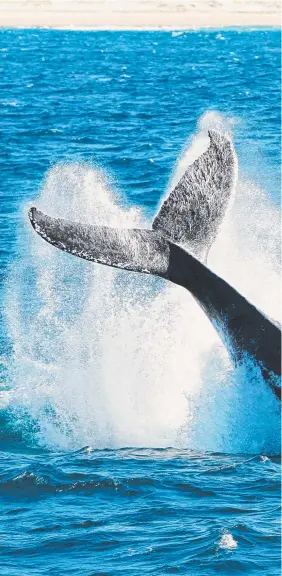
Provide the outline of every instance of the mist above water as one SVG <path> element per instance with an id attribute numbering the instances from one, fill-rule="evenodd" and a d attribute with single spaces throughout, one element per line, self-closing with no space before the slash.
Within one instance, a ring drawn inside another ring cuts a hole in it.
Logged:
<path id="1" fill-rule="evenodd" d="M 56 250 L 34 234 L 29 226 L 25 207 L 26 232 L 19 240 L 19 257 L 8 277 L 6 312 L 8 331 L 14 346 L 13 361 L 9 370 L 10 383 L 9 408 L 29 441 L 52 448 L 72 449 L 87 445 L 99 448 L 132 446 L 173 447 L 230 452 L 277 452 L 279 448 L 279 419 L 276 399 L 255 370 L 233 369 L 225 349 L 209 321 L 187 291 L 159 279 L 92 264 Z M 272 318 L 279 317 L 279 217 L 266 192 L 240 176 L 234 201 L 208 257 L 208 265 Z M 58 164 L 48 173 L 36 203 L 40 209 L 53 216 L 89 223 L 121 227 L 148 227 L 152 226 L 139 208 L 125 207 L 115 193 L 111 184 L 99 170 L 84 164 Z M 225 125 L 225 120 L 213 112 L 201 117 L 198 130 L 176 166 L 171 185 L 176 182 L 185 169 L 208 145 L 207 129 Z"/>

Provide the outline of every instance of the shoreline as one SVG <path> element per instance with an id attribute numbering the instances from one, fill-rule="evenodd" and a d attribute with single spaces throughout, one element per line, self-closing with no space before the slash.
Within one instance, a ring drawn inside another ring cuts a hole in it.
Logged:
<path id="1" fill-rule="evenodd" d="M 43 10 L 29 10 L 13 12 L 0 9 L 0 29 L 7 28 L 40 28 L 84 30 L 187 30 L 233 28 L 241 27 L 258 28 L 280 28 L 280 14 L 271 12 L 236 12 L 215 10 L 202 12 L 133 12 L 91 12 Z"/>

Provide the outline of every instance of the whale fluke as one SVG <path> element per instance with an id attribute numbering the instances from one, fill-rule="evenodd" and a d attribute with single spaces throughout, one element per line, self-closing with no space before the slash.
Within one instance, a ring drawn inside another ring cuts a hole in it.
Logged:
<path id="1" fill-rule="evenodd" d="M 136 229 L 121 229 L 86 225 L 47 216 L 35 208 L 30 208 L 29 215 L 33 227 L 46 241 L 62 250 L 84 259 L 121 269 L 160 276 L 189 290 L 215 327 L 235 363 L 244 362 L 249 356 L 259 366 L 264 377 L 269 383 L 276 395 L 280 397 L 281 389 L 277 384 L 281 370 L 281 333 L 279 328 L 227 283 L 185 250 L 169 240 L 159 231 Z"/>
<path id="2" fill-rule="evenodd" d="M 255 362 L 277 396 L 281 398 L 281 387 L 277 385 L 281 372 L 281 334 L 280 329 L 233 288 L 204 265 L 209 249 L 217 234 L 231 199 L 237 181 L 237 158 L 231 141 L 228 136 L 210 130 L 210 145 L 207 151 L 188 168 L 174 189 L 165 200 L 153 222 L 153 230 L 111 228 L 104 226 L 87 225 L 48 216 L 33 207 L 29 212 L 29 217 L 34 230 L 51 244 L 78 257 L 116 268 L 160 276 L 189 290 L 215 327 L 235 363 L 246 362 L 249 358 Z"/>
<path id="3" fill-rule="evenodd" d="M 47 240 L 63 250 L 68 251 L 66 239 L 72 238 L 72 253 L 94 261 L 104 263 L 102 255 L 105 250 L 110 266 L 121 267 L 121 262 L 115 260 L 121 258 L 124 250 L 124 259 L 132 264 L 139 258 L 137 265 L 138 271 L 140 266 L 145 267 L 146 259 L 154 258 L 161 251 L 153 250 L 153 243 L 163 242 L 164 237 L 187 248 L 191 253 L 201 260 L 206 260 L 209 249 L 218 232 L 236 185 L 238 168 L 236 156 L 231 139 L 227 135 L 211 130 L 209 132 L 210 144 L 208 150 L 189 166 L 175 188 L 164 201 L 152 224 L 155 234 L 149 234 L 149 230 L 137 230 L 135 236 L 132 231 L 117 229 L 114 233 L 112 228 L 110 234 L 108 227 L 87 227 L 82 224 L 70 223 L 66 232 L 66 220 L 52 219 L 32 207 L 30 214 L 30 219 L 36 231 Z M 139 241 L 137 251 L 134 237 L 139 240 L 146 238 L 147 242 Z M 115 252 L 115 233 L 118 240 L 118 253 Z M 50 232 L 48 240 L 48 231 L 50 227 Z"/>
<path id="4" fill-rule="evenodd" d="M 205 260 L 209 249 L 217 234 L 236 186 L 238 167 L 236 154 L 231 139 L 225 134 L 210 129 L 209 134 L 210 142 L 208 150 L 204 153 L 189 166 L 176 186 L 164 201 L 152 224 L 153 229 L 161 231 L 173 242 L 185 247 L 201 260 Z"/>

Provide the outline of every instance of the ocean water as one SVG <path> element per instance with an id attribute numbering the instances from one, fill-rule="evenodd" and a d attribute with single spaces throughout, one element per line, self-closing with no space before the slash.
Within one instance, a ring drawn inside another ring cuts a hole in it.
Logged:
<path id="1" fill-rule="evenodd" d="M 278 402 L 257 373 L 234 369 L 216 333 L 188 293 L 161 280 L 100 267 L 55 250 L 34 234 L 27 220 L 27 208 L 34 204 L 50 214 L 87 222 L 129 227 L 149 225 L 162 197 L 178 179 L 187 164 L 208 146 L 207 129 L 222 126 L 232 133 L 239 161 L 239 178 L 235 199 L 207 261 L 211 267 L 274 319 L 279 319 L 280 259 L 280 36 L 277 30 L 218 30 L 199 32 L 83 32 L 39 30 L 1 30 L 0 37 L 1 259 L 0 527 L 0 575 L 99 575 L 180 574 L 191 575 L 238 574 L 279 575 L 280 571 L 280 421 Z"/>

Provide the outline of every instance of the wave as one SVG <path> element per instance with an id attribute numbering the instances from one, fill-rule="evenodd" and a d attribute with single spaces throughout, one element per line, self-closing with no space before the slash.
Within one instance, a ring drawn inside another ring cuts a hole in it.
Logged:
<path id="1" fill-rule="evenodd" d="M 175 498 L 194 499 L 218 498 L 219 478 L 223 478 L 230 473 L 239 477 L 242 473 L 247 472 L 241 494 L 259 494 L 266 490 L 277 491 L 280 485 L 280 458 L 272 458 L 266 467 L 263 457 L 257 456 L 250 457 L 194 452 L 171 449 L 159 450 L 132 449 L 112 450 L 91 450 L 87 447 L 82 451 L 52 454 L 47 460 L 44 452 L 38 453 L 36 462 L 29 454 L 22 458 L 20 465 L 9 467 L 0 476 L 0 492 L 3 496 L 16 493 L 32 500 L 54 494 L 77 493 L 84 495 L 99 493 L 124 497 L 137 497 L 167 491 L 171 503 Z M 213 500 L 213 513 L 219 513 L 227 516 L 233 513 L 246 514 L 253 511 L 244 498 L 239 508 L 232 505 L 223 507 L 217 500 Z M 163 515 L 163 509 L 155 501 L 150 509 L 150 515 Z M 30 509 L 24 507 L 6 511 L 8 514 L 18 515 Z M 255 489 L 253 487 L 254 477 L 256 478 Z M 170 510 L 174 516 L 174 507 Z M 169 513 L 169 506 L 165 513 Z M 144 509 L 141 514 L 144 518 Z"/>

